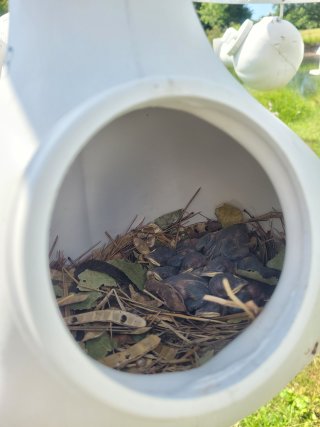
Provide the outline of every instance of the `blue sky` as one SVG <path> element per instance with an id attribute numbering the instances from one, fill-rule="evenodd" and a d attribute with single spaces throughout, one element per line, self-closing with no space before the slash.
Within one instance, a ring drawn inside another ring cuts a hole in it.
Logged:
<path id="1" fill-rule="evenodd" d="M 253 11 L 252 18 L 254 20 L 256 20 L 264 16 L 267 16 L 271 11 L 272 13 L 272 4 L 247 4 L 248 7 Z"/>

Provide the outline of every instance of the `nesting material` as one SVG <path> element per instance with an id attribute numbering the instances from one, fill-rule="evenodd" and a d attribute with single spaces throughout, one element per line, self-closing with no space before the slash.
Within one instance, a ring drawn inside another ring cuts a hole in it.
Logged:
<path id="1" fill-rule="evenodd" d="M 229 204 L 224 204 L 216 209 L 214 219 L 205 218 L 201 213 L 189 213 L 189 206 L 198 193 L 199 189 L 184 208 L 166 214 L 147 224 L 142 222 L 133 228 L 134 221 L 123 235 L 114 237 L 107 232 L 108 243 L 96 245 L 75 261 L 58 252 L 53 259 L 54 244 L 50 252 L 50 264 L 53 287 L 64 321 L 74 338 L 88 355 L 109 367 L 133 373 L 147 374 L 180 371 L 200 366 L 206 362 L 240 334 L 259 314 L 271 296 L 279 279 L 284 255 L 285 239 L 282 214 L 275 211 L 256 217 Z"/>

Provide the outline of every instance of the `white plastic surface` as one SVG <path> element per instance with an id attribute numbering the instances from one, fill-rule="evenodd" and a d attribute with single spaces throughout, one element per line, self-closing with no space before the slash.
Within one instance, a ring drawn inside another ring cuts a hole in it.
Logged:
<path id="1" fill-rule="evenodd" d="M 228 47 L 228 43 L 236 38 L 238 33 L 236 29 L 229 27 L 225 32 L 221 38 L 219 38 L 213 39 L 213 48 L 215 53 L 220 59 L 224 64 L 225 66 L 229 67 L 233 66 L 233 60 L 232 56 L 230 56 L 228 52 L 229 48 Z"/>
<path id="2" fill-rule="evenodd" d="M 261 21 L 254 25 L 244 41 L 233 57 L 233 62 L 235 70 L 240 79 L 249 86 L 255 89 L 262 90 L 274 89 L 286 85 L 293 77 L 296 73 L 303 59 L 304 45 L 299 31 L 288 21 L 275 17 L 265 17 Z"/>
<path id="3" fill-rule="evenodd" d="M 0 419 L 4 427 L 119 427 L 125 425 L 136 427 L 227 427 L 271 398 L 312 358 L 319 337 L 320 267 L 320 236 L 318 185 L 320 177 L 319 161 L 297 136 L 256 102 L 230 75 L 214 55 L 198 22 L 191 3 L 183 0 L 155 2 L 147 0 L 115 1 L 78 4 L 77 0 L 65 2 L 62 16 L 54 0 L 21 2 L 12 0 L 9 44 L 14 48 L 7 75 L 0 82 L 1 151 L 1 180 L 0 299 Z M 101 238 L 106 229 L 113 235 L 124 230 L 135 214 L 149 218 L 184 205 L 199 185 L 203 188 L 193 207 L 211 215 L 217 203 L 228 201 L 258 213 L 280 205 L 284 212 L 288 239 L 284 271 L 274 296 L 262 314 L 237 340 L 201 368 L 181 373 L 148 376 L 124 374 L 101 366 L 85 356 L 66 330 L 53 296 L 48 271 L 48 249 L 55 235 L 59 234 L 59 248 L 74 257 Z"/>
<path id="4" fill-rule="evenodd" d="M 228 42 L 228 55 L 232 56 L 236 54 L 236 53 L 240 48 L 243 43 L 247 37 L 252 28 L 254 22 L 249 19 L 246 19 L 240 27 L 238 31 L 237 32 L 237 36 Z"/>

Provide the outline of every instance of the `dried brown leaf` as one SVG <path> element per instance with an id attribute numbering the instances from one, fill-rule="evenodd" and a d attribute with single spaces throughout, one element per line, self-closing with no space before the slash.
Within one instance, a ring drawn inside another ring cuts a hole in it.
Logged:
<path id="1" fill-rule="evenodd" d="M 165 361 L 170 361 L 174 359 L 175 359 L 176 356 L 178 351 L 178 348 L 169 346 L 161 343 L 159 345 L 154 351 L 159 357 Z"/>
<path id="2" fill-rule="evenodd" d="M 150 249 L 154 247 L 156 240 L 155 235 L 151 235 L 147 237 L 146 241 L 147 245 Z"/>
<path id="3" fill-rule="evenodd" d="M 143 255 L 146 255 L 150 253 L 150 249 L 148 245 L 145 241 L 138 237 L 134 237 L 133 240 L 133 244 L 139 253 Z"/>
<path id="4" fill-rule="evenodd" d="M 147 280 L 145 287 L 147 291 L 154 293 L 166 304 L 169 309 L 174 311 L 181 312 L 185 312 L 187 311 L 182 297 L 177 291 L 174 287 L 168 284 L 154 280 Z"/>
<path id="5" fill-rule="evenodd" d="M 105 331 L 104 330 L 102 331 L 86 331 L 82 339 L 81 338 L 81 342 L 85 342 L 99 337 L 104 334 Z"/>
<path id="6" fill-rule="evenodd" d="M 61 307 L 68 305 L 85 301 L 88 297 L 88 294 L 84 293 L 78 293 L 76 294 L 72 293 L 62 298 L 58 298 L 57 301 L 58 305 Z"/>
<path id="7" fill-rule="evenodd" d="M 158 234 L 163 232 L 163 231 L 157 224 L 153 223 L 148 223 L 148 224 L 141 228 L 141 231 L 147 234 Z"/>
<path id="8" fill-rule="evenodd" d="M 118 369 L 123 368 L 132 362 L 137 360 L 156 348 L 160 344 L 161 340 L 157 335 L 150 335 L 137 343 L 131 346 L 127 349 L 122 351 L 103 358 L 100 361 L 109 367 Z"/>
<path id="9" fill-rule="evenodd" d="M 109 322 L 121 325 L 140 328 L 146 326 L 146 321 L 141 317 L 132 313 L 127 312 L 122 310 L 112 309 L 102 310 L 92 311 L 75 315 L 69 316 L 64 318 L 65 323 L 68 325 L 76 325 L 88 323 L 99 322 Z"/>

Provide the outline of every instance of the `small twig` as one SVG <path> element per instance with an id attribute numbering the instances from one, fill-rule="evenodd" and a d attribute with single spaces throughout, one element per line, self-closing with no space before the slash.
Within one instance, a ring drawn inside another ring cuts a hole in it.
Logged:
<path id="1" fill-rule="evenodd" d="M 109 299 L 113 292 L 113 289 L 111 289 L 103 298 L 97 305 L 95 309 L 98 310 L 103 309 L 105 305 L 109 300 Z"/>
<path id="2" fill-rule="evenodd" d="M 80 285 L 80 282 L 67 270 L 64 266 L 63 271 L 64 272 L 68 275 L 70 279 L 76 283 L 78 285 Z"/>
<path id="3" fill-rule="evenodd" d="M 110 235 L 108 231 L 105 231 L 105 234 L 109 239 L 118 251 L 122 250 L 121 249 L 115 239 Z"/>
<path id="4" fill-rule="evenodd" d="M 145 290 L 141 291 L 153 299 L 157 301 L 163 305 L 165 303 L 162 300 L 155 296 L 151 293 L 148 291 L 144 289 Z"/>
<path id="5" fill-rule="evenodd" d="M 280 219 L 280 221 L 283 217 L 282 213 L 280 212 L 270 212 L 266 214 L 261 215 L 256 217 L 254 217 L 247 212 L 249 211 L 244 210 L 244 212 L 248 214 L 251 217 L 244 222 L 246 223 L 263 221 L 267 221 L 271 219 Z"/>
<path id="6" fill-rule="evenodd" d="M 55 247 L 58 241 L 58 234 L 55 238 L 53 243 L 50 249 L 49 253 L 49 257 L 50 259 L 52 255 Z"/>
<path id="7" fill-rule="evenodd" d="M 223 278 L 222 281 L 222 283 L 227 294 L 230 299 L 231 300 L 240 308 L 247 313 L 250 318 L 254 320 L 255 316 L 253 312 L 234 294 L 232 290 L 228 279 L 227 278 Z"/>
<path id="8" fill-rule="evenodd" d="M 76 267 L 76 263 L 71 257 L 67 257 L 68 260 L 72 266 L 73 267 L 75 268 Z"/>
<path id="9" fill-rule="evenodd" d="M 212 295 L 207 294 L 203 296 L 203 299 L 204 301 L 213 302 L 223 306 L 234 308 L 239 308 L 238 304 L 237 304 L 233 301 L 224 299 L 224 298 L 219 297 Z"/>
<path id="10" fill-rule="evenodd" d="M 113 293 L 116 299 L 121 310 L 126 311 L 126 310 L 123 304 L 116 291 L 114 290 L 116 289 L 113 289 Z"/>
<path id="11" fill-rule="evenodd" d="M 88 254 L 92 252 L 94 248 L 95 249 L 101 242 L 102 241 L 99 241 L 87 250 L 77 258 L 74 261 L 75 264 L 78 264 L 80 260 Z"/>
<path id="12" fill-rule="evenodd" d="M 208 221 L 211 221 L 211 218 L 208 217 L 200 212 L 198 212 L 198 215 L 202 217 Z"/>
<path id="13" fill-rule="evenodd" d="M 266 237 L 266 234 L 264 230 L 259 221 L 258 217 L 255 217 L 251 214 L 245 209 L 244 208 L 244 212 L 251 218 L 244 222 L 246 223 L 250 223 L 251 222 L 255 223 L 256 229 L 260 231 L 261 235 Z M 267 215 L 263 215 L 264 219 L 266 216 Z M 271 219 L 269 218 L 265 219 L 263 220 L 266 220 Z"/>
<path id="14" fill-rule="evenodd" d="M 181 213 L 180 217 L 178 220 L 178 226 L 176 234 L 174 244 L 174 248 L 177 244 L 177 243 L 181 226 L 181 223 L 184 215 L 188 208 L 191 204 L 200 191 L 201 189 L 201 187 L 199 187 L 183 209 Z"/>
<path id="15" fill-rule="evenodd" d="M 187 338 L 176 329 L 173 327 L 168 323 L 162 320 L 160 320 L 159 325 L 160 326 L 171 331 L 172 332 L 182 340 L 186 342 L 186 343 L 190 343 L 190 340 Z"/>
<path id="16" fill-rule="evenodd" d="M 68 297 L 69 293 L 69 285 L 65 280 L 65 275 L 63 271 L 63 280 L 62 284 L 63 292 L 63 297 L 66 298 Z M 64 317 L 69 316 L 70 316 L 71 313 L 69 305 L 63 307 L 63 309 Z"/>
<path id="17" fill-rule="evenodd" d="M 135 215 L 135 216 L 129 225 L 125 233 L 126 234 L 129 232 L 134 223 L 138 217 L 138 215 Z"/>
<path id="18" fill-rule="evenodd" d="M 148 321 L 148 326 L 150 326 L 150 327 L 156 322 L 159 317 L 160 311 L 157 313 L 156 313 L 152 316 L 150 321 Z"/>

